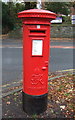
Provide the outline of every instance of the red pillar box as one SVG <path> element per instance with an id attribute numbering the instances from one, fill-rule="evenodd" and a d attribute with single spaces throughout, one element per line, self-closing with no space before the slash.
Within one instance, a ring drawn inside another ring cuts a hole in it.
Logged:
<path id="1" fill-rule="evenodd" d="M 29 114 L 39 114 L 47 109 L 47 104 L 48 86 L 48 64 L 49 58 L 50 52 L 49 54 L 50 38 L 50 21 L 56 18 L 56 14 L 52 12 L 46 10 L 38 9 L 32 9 L 30 10 L 26 10 L 19 13 L 18 12 L 18 17 L 22 19 L 23 27 L 23 93 L 22 91 L 23 97 L 23 110 Z"/>

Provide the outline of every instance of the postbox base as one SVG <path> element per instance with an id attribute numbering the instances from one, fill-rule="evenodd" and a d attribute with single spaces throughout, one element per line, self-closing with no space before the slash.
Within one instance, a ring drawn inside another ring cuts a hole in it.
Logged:
<path id="1" fill-rule="evenodd" d="M 23 103 L 23 109 L 25 113 L 26 111 L 26 113 L 31 115 L 34 114 L 39 114 L 45 112 L 47 108 L 47 98 L 48 94 L 41 95 L 37 96 L 34 96 L 26 94 L 23 92 L 22 91 L 22 95 L 23 99 L 22 97 Z"/>

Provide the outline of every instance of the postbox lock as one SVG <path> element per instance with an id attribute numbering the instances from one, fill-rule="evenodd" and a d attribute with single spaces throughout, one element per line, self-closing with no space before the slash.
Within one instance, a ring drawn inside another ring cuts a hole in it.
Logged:
<path id="1" fill-rule="evenodd" d="M 46 70 L 47 67 L 42 67 L 42 70 Z"/>

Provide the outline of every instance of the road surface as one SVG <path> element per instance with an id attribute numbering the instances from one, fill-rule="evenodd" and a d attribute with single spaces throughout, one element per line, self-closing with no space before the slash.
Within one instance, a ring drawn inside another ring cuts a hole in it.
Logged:
<path id="1" fill-rule="evenodd" d="M 4 41 L 3 43 L 2 54 L 2 81 L 3 85 L 6 84 L 8 84 L 13 82 L 18 81 L 22 79 L 22 43 L 20 42 L 16 43 L 18 42 L 14 43 L 16 42 L 8 42 Z M 73 43 L 71 42 L 51 42 L 50 49 L 51 47 L 50 52 L 50 57 L 49 68 L 49 72 L 55 72 L 60 70 L 73 69 L 73 51 L 75 48 L 73 50 Z"/>

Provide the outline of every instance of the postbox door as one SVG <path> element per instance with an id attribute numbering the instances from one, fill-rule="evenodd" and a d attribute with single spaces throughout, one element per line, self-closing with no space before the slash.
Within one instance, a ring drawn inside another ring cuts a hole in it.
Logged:
<path id="1" fill-rule="evenodd" d="M 24 82 L 23 82 L 24 84 L 23 91 L 25 91 L 25 93 L 32 95 L 40 95 L 44 94 L 48 92 L 48 64 L 49 58 L 48 60 L 49 56 L 48 58 L 49 54 L 49 48 L 50 44 L 49 43 L 49 39 L 50 39 L 48 35 L 47 36 L 45 35 L 49 33 L 48 32 L 46 29 L 45 32 L 40 30 L 42 32 L 37 32 L 39 31 L 35 30 L 32 32 L 31 33 L 29 31 L 31 31 L 27 29 L 28 31 L 30 34 L 24 39 L 24 46 L 23 51 L 24 55 L 23 59 L 24 58 L 23 62 L 24 60 Z M 26 28 L 25 26 L 24 30 Z M 48 27 L 47 29 L 49 29 Z"/>

